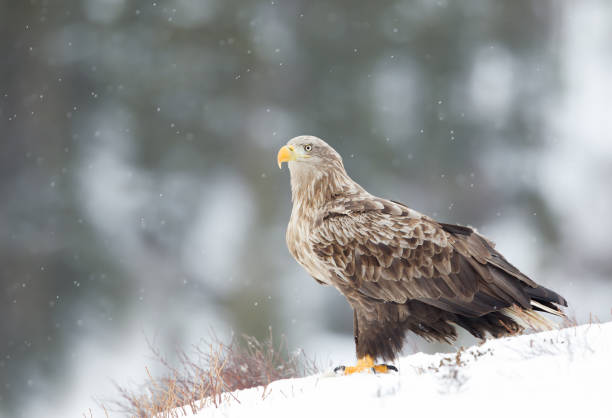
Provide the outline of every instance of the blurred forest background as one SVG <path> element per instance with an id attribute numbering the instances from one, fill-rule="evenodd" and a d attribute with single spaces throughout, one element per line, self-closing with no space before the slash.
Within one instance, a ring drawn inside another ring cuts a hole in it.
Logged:
<path id="1" fill-rule="evenodd" d="M 543 284 L 565 295 L 578 322 L 611 319 L 612 291 L 612 3 L 606 0 L 562 1 L 439 1 L 177 0 L 139 1 L 117 0 L 3 0 L 0 9 L 0 416 L 77 416 L 95 406 L 94 398 L 113 398 L 113 383 L 144 382 L 146 365 L 154 369 L 146 339 L 169 355 L 215 332 L 225 338 L 232 332 L 265 337 L 269 326 L 325 365 L 353 361 L 352 314 L 344 299 L 332 289 L 319 286 L 290 257 L 283 238 L 291 207 L 288 171 L 276 168 L 276 150 L 292 136 L 309 133 L 324 138 L 342 154 L 349 174 L 372 193 L 403 202 L 440 220 L 472 225 L 491 238 L 514 264 Z M 453 349 L 414 341 L 405 351 Z"/>

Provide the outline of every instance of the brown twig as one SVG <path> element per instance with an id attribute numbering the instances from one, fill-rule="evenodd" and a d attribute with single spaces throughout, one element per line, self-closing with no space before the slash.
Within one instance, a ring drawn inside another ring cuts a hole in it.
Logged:
<path id="1" fill-rule="evenodd" d="M 195 355 L 191 356 L 181 350 L 177 350 L 178 367 L 172 364 L 148 341 L 149 347 L 154 356 L 167 372 L 165 377 L 154 378 L 147 366 L 145 369 L 148 379 L 140 390 L 130 390 L 117 385 L 121 400 L 111 402 L 113 410 L 137 417 L 147 417 L 156 415 L 162 417 L 177 417 L 180 411 L 184 416 L 189 408 L 193 413 L 210 406 L 218 407 L 224 402 L 231 400 L 239 402 L 233 391 L 259 386 L 265 387 L 261 397 L 265 399 L 270 393 L 268 385 L 276 380 L 303 376 L 317 372 L 314 361 L 307 359 L 301 351 L 293 355 L 288 352 L 286 340 L 282 337 L 275 344 L 271 329 L 269 336 L 264 342 L 248 336 L 236 337 L 228 344 L 223 344 L 212 332 L 208 344 L 193 347 Z M 102 405 L 105 411 L 107 405 Z"/>

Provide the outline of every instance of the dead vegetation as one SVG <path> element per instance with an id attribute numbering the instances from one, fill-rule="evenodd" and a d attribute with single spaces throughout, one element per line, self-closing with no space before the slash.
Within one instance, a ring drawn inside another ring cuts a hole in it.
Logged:
<path id="1" fill-rule="evenodd" d="M 134 417 L 150 417 L 154 416 L 174 418 L 198 411 L 207 407 L 216 407 L 229 400 L 239 401 L 231 395 L 232 391 L 259 386 L 267 387 L 271 382 L 281 379 L 299 377 L 317 372 L 314 362 L 306 358 L 303 352 L 289 353 L 285 339 L 281 338 L 276 343 L 271 333 L 263 343 L 250 336 L 235 337 L 228 345 L 221 342 L 216 336 L 212 336 L 206 343 L 194 347 L 194 354 L 190 355 L 181 350 L 177 352 L 178 366 L 172 365 L 156 348 L 149 344 L 155 358 L 166 370 L 165 377 L 155 378 L 146 368 L 147 382 L 138 389 L 133 389 L 117 386 L 121 400 L 102 403 L 102 408 Z"/>
<path id="2" fill-rule="evenodd" d="M 458 392 L 467 381 L 468 377 L 464 374 L 463 367 L 478 360 L 482 357 L 489 357 L 494 355 L 493 348 L 483 348 L 481 343 L 480 345 L 467 349 L 461 345 L 455 353 L 450 353 L 440 358 L 438 362 L 415 368 L 415 372 L 420 375 L 430 373 L 435 375 L 447 384 L 443 386 L 442 393 L 449 393 Z"/>

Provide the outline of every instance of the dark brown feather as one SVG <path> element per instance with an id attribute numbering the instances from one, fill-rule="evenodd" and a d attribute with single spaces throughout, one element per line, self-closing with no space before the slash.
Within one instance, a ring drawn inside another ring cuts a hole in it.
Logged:
<path id="1" fill-rule="evenodd" d="M 349 299 L 356 313 L 358 339 L 357 352 L 390 359 L 396 354 L 406 329 L 431 340 L 453 341 L 456 335 L 450 323 L 461 326 L 477 337 L 506 335 L 523 328 L 500 310 L 516 305 L 529 310 L 531 298 L 546 304 L 556 303 L 564 305 L 565 300 L 552 291 L 540 287 L 524 275 L 496 251 L 491 243 L 468 227 L 438 223 L 422 215 L 418 218 L 410 217 L 401 209 L 393 210 L 390 202 L 382 205 L 353 201 L 346 208 L 343 217 L 339 205 L 335 206 L 335 216 L 323 215 L 324 219 L 312 232 L 310 242 L 314 250 L 338 277 L 347 276 L 338 287 Z M 323 227 L 335 233 L 322 232 Z M 345 238 L 339 239 L 338 234 L 345 234 Z M 426 313 L 418 317 L 415 312 Z M 379 341 L 391 341 L 386 345 Z"/>

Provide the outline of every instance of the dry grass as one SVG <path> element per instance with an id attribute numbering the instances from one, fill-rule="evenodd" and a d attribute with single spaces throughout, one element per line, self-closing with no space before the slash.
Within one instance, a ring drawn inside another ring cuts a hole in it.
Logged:
<path id="1" fill-rule="evenodd" d="M 309 360 L 302 353 L 292 354 L 288 353 L 286 341 L 283 337 L 276 344 L 271 333 L 267 340 L 261 342 L 252 337 L 244 336 L 234 339 L 228 344 L 224 344 L 214 335 L 205 343 L 194 348 L 195 353 L 191 356 L 183 351 L 178 352 L 179 366 L 172 366 L 159 350 L 149 344 L 154 355 L 167 371 L 165 377 L 154 378 L 147 368 L 147 381 L 139 390 L 133 390 L 117 386 L 121 399 L 102 405 L 103 408 L 135 417 L 180 417 L 207 407 L 215 407 L 224 402 L 234 398 L 230 392 L 257 386 L 266 386 L 273 381 L 281 379 L 299 377 L 317 372 L 313 361 Z"/>

